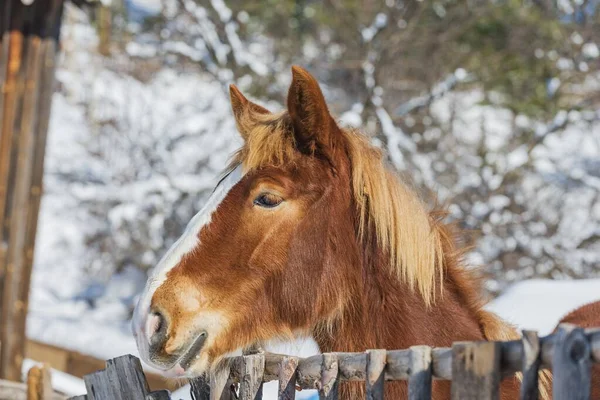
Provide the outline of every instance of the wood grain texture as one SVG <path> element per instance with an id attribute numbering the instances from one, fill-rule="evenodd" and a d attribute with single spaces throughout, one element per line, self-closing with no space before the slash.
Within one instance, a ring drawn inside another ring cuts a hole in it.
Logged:
<path id="1" fill-rule="evenodd" d="M 27 400 L 51 400 L 53 393 L 51 382 L 50 368 L 46 365 L 36 365 L 30 369 L 27 375 Z"/>
<path id="2" fill-rule="evenodd" d="M 242 356 L 239 371 L 240 377 L 239 400 L 249 400 L 262 399 L 262 387 L 265 362 L 265 357 L 263 353 L 255 354 Z"/>
<path id="3" fill-rule="evenodd" d="M 555 400 L 589 400 L 591 391 L 591 348 L 588 339 L 581 328 L 568 324 L 561 324 L 558 330 L 554 347 L 553 364 L 553 395 Z"/>
<path id="4" fill-rule="evenodd" d="M 523 331 L 522 341 L 523 347 L 522 365 L 523 377 L 521 385 L 520 398 L 523 400 L 537 400 L 539 396 L 538 381 L 538 371 L 541 363 L 540 354 L 541 347 L 537 332 L 536 331 Z"/>
<path id="5" fill-rule="evenodd" d="M 410 348 L 411 355 L 410 362 L 410 370 L 408 382 L 409 396 L 409 400 L 431 400 L 432 384 L 432 357 L 431 348 L 427 346 L 414 346 Z"/>
<path id="6" fill-rule="evenodd" d="M 367 350 L 366 355 L 367 355 L 366 376 L 366 400 L 380 400 L 384 399 L 384 392 L 385 374 L 387 351 L 385 350 Z"/>
<path id="7" fill-rule="evenodd" d="M 500 368 L 501 350 L 500 343 L 492 342 L 458 342 L 453 345 L 452 350 L 453 354 L 451 396 L 452 400 L 499 400 Z"/>
<path id="8" fill-rule="evenodd" d="M 319 398 L 322 400 L 338 400 L 340 375 L 340 371 L 338 359 L 338 355 L 334 353 L 324 353 L 323 355 L 321 369 L 321 378 L 318 389 L 319 391 Z"/>
<path id="9" fill-rule="evenodd" d="M 280 363 L 278 385 L 278 400 L 294 400 L 295 398 L 298 361 L 298 357 L 290 356 L 284 356 Z"/>

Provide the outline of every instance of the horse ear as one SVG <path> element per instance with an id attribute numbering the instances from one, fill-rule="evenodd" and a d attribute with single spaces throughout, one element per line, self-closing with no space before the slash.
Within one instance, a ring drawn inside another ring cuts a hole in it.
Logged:
<path id="1" fill-rule="evenodd" d="M 254 103 L 247 99 L 235 85 L 231 84 L 230 87 L 230 99 L 234 116 L 238 130 L 245 141 L 248 133 L 255 121 L 254 117 L 258 114 L 270 114 L 270 111 L 259 105 Z"/>
<path id="2" fill-rule="evenodd" d="M 292 121 L 295 138 L 299 148 L 314 152 L 319 144 L 324 145 L 329 144 L 330 124 L 333 120 L 329 113 L 324 97 L 318 83 L 314 77 L 304 69 L 298 66 L 292 66 L 292 82 L 289 90 L 287 99 L 288 111 Z"/>

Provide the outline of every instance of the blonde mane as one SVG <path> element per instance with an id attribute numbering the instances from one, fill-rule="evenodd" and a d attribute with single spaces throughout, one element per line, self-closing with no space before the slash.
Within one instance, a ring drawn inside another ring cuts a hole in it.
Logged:
<path id="1" fill-rule="evenodd" d="M 379 246 L 389 256 L 392 272 L 401 280 L 420 293 L 426 304 L 430 305 L 435 301 L 436 293 L 441 291 L 441 282 L 443 275 L 443 250 L 439 231 L 436 222 L 432 220 L 424 204 L 415 192 L 387 167 L 380 151 L 371 145 L 364 136 L 354 130 L 341 130 L 351 165 L 353 194 L 358 208 L 360 235 L 364 235 L 370 229 L 374 230 Z M 293 162 L 298 156 L 288 113 L 264 114 L 246 111 L 237 119 L 238 130 L 243 133 L 245 144 L 234 156 L 232 165 L 241 164 L 246 172 L 268 165 L 281 165 L 288 162 Z"/>

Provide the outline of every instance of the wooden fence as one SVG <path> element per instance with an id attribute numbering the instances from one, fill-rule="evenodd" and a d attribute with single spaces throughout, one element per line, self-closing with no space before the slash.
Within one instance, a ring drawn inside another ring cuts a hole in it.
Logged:
<path id="1" fill-rule="evenodd" d="M 502 379 L 519 371 L 523 373 L 520 399 L 538 399 L 538 370 L 547 368 L 553 371 L 553 398 L 557 400 L 577 400 L 590 399 L 591 375 L 592 363 L 600 363 L 600 329 L 585 330 L 565 323 L 555 334 L 539 338 L 535 332 L 525 331 L 522 340 L 506 342 L 457 342 L 450 348 L 432 348 L 425 346 L 415 346 L 405 350 L 370 350 L 364 353 L 327 353 L 305 358 L 265 353 L 248 354 L 230 360 L 211 377 L 192 380 L 192 396 L 197 400 L 262 399 L 262 384 L 273 380 L 279 382 L 278 399 L 294 399 L 297 388 L 318 390 L 320 399 L 337 399 L 339 383 L 346 381 L 365 382 L 366 398 L 370 400 L 384 399 L 385 381 L 403 380 L 408 382 L 408 400 L 430 400 L 432 380 L 452 380 L 451 396 L 453 400 L 494 400 L 499 398 L 499 386 Z M 106 369 L 84 377 L 88 394 L 70 398 L 81 400 L 171 399 L 168 390 L 150 392 L 138 359 L 130 355 L 107 361 Z"/>
<path id="2" fill-rule="evenodd" d="M 25 324 L 37 221 L 42 187 L 44 155 L 54 77 L 54 70 L 63 0 L 39 0 L 35 1 L 3 0 L 0 4 L 0 294 L 0 378 L 20 381 L 25 341 Z"/>
<path id="3" fill-rule="evenodd" d="M 65 400 L 66 396 L 60 394 L 53 391 L 51 384 L 50 369 L 47 365 L 38 365 L 31 368 L 28 373 L 26 383 L 2 380 L 0 378 L 0 400 Z"/>

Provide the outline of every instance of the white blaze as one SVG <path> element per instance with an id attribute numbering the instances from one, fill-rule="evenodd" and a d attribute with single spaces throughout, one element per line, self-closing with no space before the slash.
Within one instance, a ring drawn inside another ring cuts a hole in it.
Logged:
<path id="1" fill-rule="evenodd" d="M 148 353 L 149 339 L 147 335 L 151 334 L 146 327 L 145 322 L 148 316 L 151 300 L 154 293 L 164 282 L 169 271 L 179 264 L 183 257 L 200 245 L 199 234 L 203 228 L 211 222 L 212 215 L 229 192 L 243 177 L 242 167 L 238 166 L 225 177 L 221 183 L 217 186 L 205 205 L 190 221 L 181 237 L 176 241 L 159 262 L 152 272 L 140 297 L 133 316 L 133 329 L 136 336 L 136 340 L 140 354 L 145 361 Z"/>

